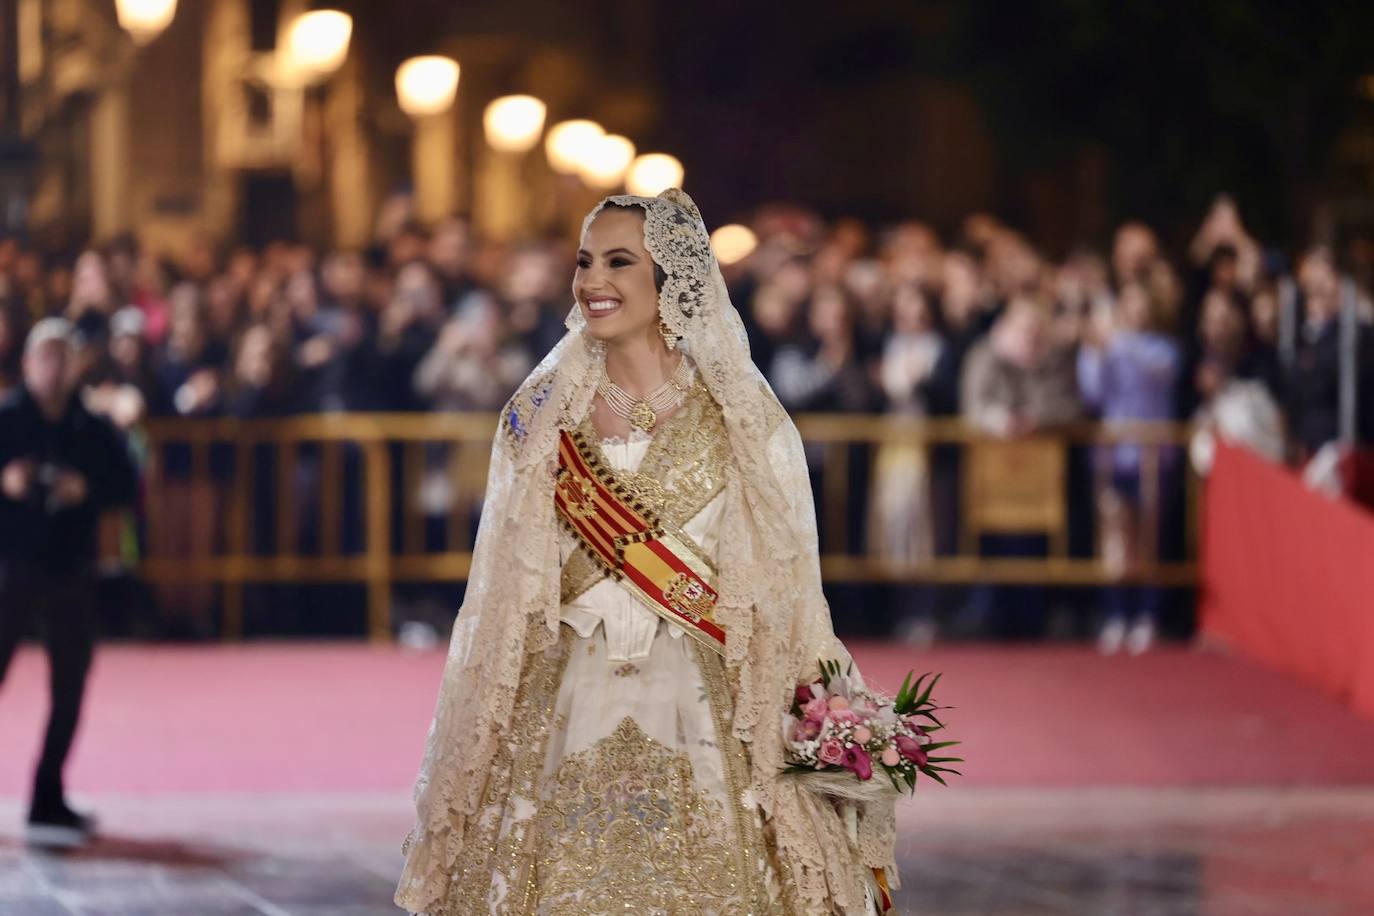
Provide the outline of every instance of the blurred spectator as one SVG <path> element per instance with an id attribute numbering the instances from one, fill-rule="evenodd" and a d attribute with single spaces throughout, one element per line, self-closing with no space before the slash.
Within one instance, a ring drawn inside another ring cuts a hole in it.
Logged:
<path id="1" fill-rule="evenodd" d="M 928 559 L 933 554 L 926 452 L 922 447 L 903 443 L 884 444 L 877 452 L 869 540 L 878 555 L 893 563 L 909 565 Z M 918 418 L 928 415 L 925 388 L 944 346 L 936 330 L 929 302 L 919 287 L 909 283 L 898 288 L 893 299 L 893 328 L 883 353 L 880 381 L 889 413 Z"/>
<path id="2" fill-rule="evenodd" d="M 153 413 L 186 416 L 211 414 L 218 409 L 222 386 L 220 374 L 227 358 L 220 345 L 212 342 L 204 308 L 197 290 L 192 284 L 182 284 L 172 291 L 171 317 L 167 344 L 154 370 L 157 387 Z"/>
<path id="3" fill-rule="evenodd" d="M 1194 466 L 1203 474 L 1210 468 L 1211 436 L 1214 431 L 1233 441 L 1245 443 L 1260 453 L 1278 460 L 1283 452 L 1282 424 L 1279 420 L 1277 407 L 1267 385 L 1248 375 L 1245 360 L 1246 323 L 1244 314 L 1234 299 L 1220 292 L 1214 292 L 1204 300 L 1198 331 L 1198 355 L 1191 370 L 1194 397 L 1193 420 L 1205 434 L 1195 439 L 1191 447 Z"/>
<path id="4" fill-rule="evenodd" d="M 1013 299 L 986 339 L 975 345 L 968 355 L 962 378 L 962 400 L 965 417 L 976 427 L 994 436 L 1012 437 L 1050 430 L 1078 418 L 1081 412 L 1071 351 L 1051 341 L 1045 310 L 1029 298 Z"/>
<path id="5" fill-rule="evenodd" d="M 51 699 L 46 735 L 36 771 L 28 824 L 30 841 L 42 844 L 77 846 L 91 833 L 92 821 L 68 807 L 63 782 L 63 768 L 75 734 L 95 641 L 94 584 L 97 527 L 102 509 L 133 500 L 137 481 L 122 440 L 110 425 L 88 412 L 73 395 L 66 363 L 71 355 L 72 325 L 61 318 L 39 321 L 27 339 L 23 360 L 23 385 L 0 405 L 0 681 L 32 618 L 38 619 L 49 659 Z"/>
<path id="6" fill-rule="evenodd" d="M 293 405 L 292 380 L 286 348 L 268 325 L 259 323 L 248 327 L 240 337 L 233 361 L 233 371 L 227 386 L 224 401 L 225 412 L 232 416 L 243 418 L 278 416 L 290 413 Z"/>
<path id="7" fill-rule="evenodd" d="M 1114 238 L 1111 256 L 1113 279 L 1118 288 L 1129 282 L 1140 280 L 1145 268 L 1159 256 L 1158 245 L 1154 232 L 1142 222 L 1128 222 L 1119 227 Z"/>
<path id="8" fill-rule="evenodd" d="M 965 253 L 953 253 L 943 259 L 939 300 L 943 334 L 941 352 L 925 386 L 927 408 L 932 416 L 958 415 L 960 411 L 960 390 L 965 358 L 974 344 L 981 339 L 994 319 L 988 290 L 983 288 L 976 263 Z"/>
<path id="9" fill-rule="evenodd" d="M 1110 321 L 1114 306 L 1114 301 L 1107 264 L 1102 258 L 1088 251 L 1081 250 L 1074 253 L 1054 274 L 1054 298 L 1056 313 L 1054 338 L 1063 345 L 1076 345 L 1093 327 Z"/>
<path id="10" fill-rule="evenodd" d="M 1257 344 L 1277 354 L 1280 318 L 1280 306 L 1277 292 L 1272 285 L 1265 285 L 1258 289 L 1250 299 L 1250 323 Z"/>
<path id="11" fill-rule="evenodd" d="M 1201 224 L 1188 249 L 1188 257 L 1195 266 L 1206 266 L 1212 288 L 1233 289 L 1246 293 L 1253 291 L 1258 281 L 1262 258 L 1260 247 L 1245 229 L 1233 198 L 1223 194 L 1216 198 Z"/>
<path id="12" fill-rule="evenodd" d="M 83 403 L 91 412 L 109 419 L 117 428 L 128 432 L 147 415 L 148 399 L 155 387 L 145 335 L 146 315 L 135 306 L 126 306 L 115 313 L 111 320 L 108 351 L 84 378 Z"/>
<path id="13" fill-rule="evenodd" d="M 65 316 L 73 322 L 78 322 L 87 314 L 106 320 L 113 312 L 117 305 L 103 256 L 96 251 L 88 250 L 79 255 L 73 270 L 71 288 Z"/>
<path id="14" fill-rule="evenodd" d="M 470 240 L 470 234 L 467 222 L 457 217 L 450 217 L 435 227 L 428 244 L 428 257 L 439 278 L 442 288 L 442 300 L 444 305 L 450 309 L 477 286 L 468 273 Z"/>
<path id="15" fill-rule="evenodd" d="M 809 336 L 780 345 L 775 352 L 768 377 L 784 406 L 798 411 L 871 412 L 879 406 L 878 393 L 859 360 L 855 349 L 853 305 L 844 289 L 836 285 L 818 288 L 812 296 L 807 315 Z"/>
<path id="16" fill-rule="evenodd" d="M 170 306 L 167 296 L 169 285 L 167 268 L 159 259 L 145 252 L 140 258 L 134 279 L 133 295 L 131 303 L 142 312 L 144 319 L 144 335 L 150 344 L 158 346 L 166 339 L 170 322 Z"/>
<path id="17" fill-rule="evenodd" d="M 430 348 L 442 319 L 442 289 L 433 270 L 424 261 L 412 260 L 398 271 L 390 298 L 379 317 L 373 383 L 377 388 L 377 406 L 382 409 L 400 411 L 418 410 L 424 406 L 412 383 L 416 369 Z"/>
<path id="18" fill-rule="evenodd" d="M 1013 298 L 986 338 L 971 349 L 965 364 L 962 382 L 962 405 L 966 421 L 986 434 L 1001 438 L 1013 438 L 1051 431 L 1079 417 L 1081 408 L 1076 387 L 1072 350 L 1055 343 L 1050 336 L 1049 318 L 1044 308 L 1026 296 Z M 1047 611 L 1044 589 L 979 587 L 974 588 L 964 626 L 980 630 L 987 626 L 998 636 L 1041 636 Z M 1044 555 L 1045 538 L 1033 535 L 999 534 L 986 536 L 980 550 L 987 555 L 1017 557 Z"/>
<path id="19" fill-rule="evenodd" d="M 1112 326 L 1093 321 L 1078 356 L 1078 381 L 1084 400 L 1108 423 L 1168 420 L 1172 415 L 1174 394 L 1182 362 L 1177 342 L 1159 331 L 1158 308 L 1140 283 L 1130 283 L 1121 289 Z M 1123 578 L 1142 561 L 1158 555 L 1161 511 L 1175 485 L 1178 461 L 1174 449 L 1155 450 L 1153 479 L 1143 472 L 1143 447 L 1129 443 L 1107 448 L 1097 456 L 1108 485 L 1098 495 L 1100 554 L 1110 575 Z M 1106 618 L 1099 637 L 1099 648 L 1108 655 L 1125 645 L 1131 654 L 1140 654 L 1152 646 L 1160 612 L 1161 590 L 1148 586 L 1136 588 L 1120 585 L 1108 589 Z M 1140 543 L 1143 537 L 1155 537 L 1155 543 L 1147 548 Z"/>
<path id="20" fill-rule="evenodd" d="M 520 247 L 512 252 L 503 291 L 507 307 L 507 322 L 510 332 L 537 362 L 548 353 L 565 332 L 564 319 L 570 305 L 565 276 L 562 267 L 551 246 L 535 244 Z"/>
<path id="21" fill-rule="evenodd" d="M 1287 382 L 1287 411 L 1301 459 L 1306 460 L 1327 443 L 1337 439 L 1340 432 L 1341 296 L 1340 281 L 1329 253 L 1319 247 L 1308 252 L 1300 264 L 1298 278 L 1303 297 L 1304 313 L 1294 360 Z M 1363 323 L 1355 329 L 1354 353 L 1357 372 L 1357 397 L 1356 438 L 1362 442 L 1374 442 L 1374 367 L 1374 333 Z"/>
<path id="22" fill-rule="evenodd" d="M 21 307 L 10 302 L 2 302 L 0 306 L 0 397 L 4 396 L 15 389 L 21 382 L 21 357 L 27 325 L 26 317 Z"/>
<path id="23" fill-rule="evenodd" d="M 892 322 L 892 295 L 891 282 L 881 262 L 870 258 L 851 261 L 845 269 L 842 285 L 855 304 L 855 324 L 856 350 L 863 362 L 879 371 L 887 338 Z M 918 287 L 924 296 L 925 289 Z"/>
<path id="24" fill-rule="evenodd" d="M 933 310 L 925 293 L 919 286 L 908 284 L 898 288 L 893 295 L 891 332 L 884 343 L 880 373 L 880 382 L 888 404 L 888 411 L 907 415 L 922 416 L 928 414 L 926 387 L 944 350 L 944 340 L 937 330 Z"/>
<path id="25" fill-rule="evenodd" d="M 304 339 L 297 350 L 297 366 L 301 373 L 306 410 L 333 412 L 370 406 L 371 382 L 364 370 L 367 354 L 366 343 L 372 323 L 364 302 L 366 271 L 362 256 L 354 251 L 331 252 L 323 262 L 319 298 L 313 302 L 303 293 L 302 304 L 309 302 L 311 311 L 300 327 Z"/>
<path id="26" fill-rule="evenodd" d="M 930 559 L 934 553 L 930 492 L 929 451 L 920 444 L 893 441 L 880 446 L 875 457 L 868 540 L 873 554 L 896 566 L 909 567 Z M 918 418 L 928 415 L 926 387 L 943 350 L 943 342 L 935 327 L 933 310 L 923 290 L 912 282 L 898 287 L 892 300 L 892 330 L 882 353 L 880 380 L 890 414 Z M 908 643 L 927 646 L 935 637 L 933 591 L 918 586 L 899 589 L 896 596 L 897 632 Z"/>
<path id="27" fill-rule="evenodd" d="M 50 270 L 43 253 L 31 247 L 16 245 L 13 259 L 8 270 L 8 299 L 12 306 L 19 310 L 25 325 L 50 312 L 50 297 L 48 283 L 55 271 Z"/>
<path id="28" fill-rule="evenodd" d="M 751 354 L 756 364 L 766 371 L 771 367 L 780 347 L 797 342 L 802 333 L 801 322 L 802 308 L 809 290 L 809 276 L 801 263 L 782 266 L 753 290 L 751 299 L 746 308 L 746 327 L 749 337 Z M 793 277 L 798 278 L 800 282 L 787 282 Z"/>
<path id="29" fill-rule="evenodd" d="M 436 408 L 443 410 L 496 410 L 502 405 L 534 365 L 534 357 L 521 341 L 504 339 L 499 303 L 491 294 L 476 292 L 469 295 L 439 333 L 438 339 L 416 368 L 413 381 L 417 393 Z"/>

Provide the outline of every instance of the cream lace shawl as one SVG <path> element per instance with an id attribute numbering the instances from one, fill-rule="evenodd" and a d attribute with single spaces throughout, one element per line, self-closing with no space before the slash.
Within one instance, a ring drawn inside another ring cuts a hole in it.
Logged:
<path id="1" fill-rule="evenodd" d="M 610 197 L 589 214 L 583 229 L 608 201 L 645 209 L 645 247 L 668 276 L 660 296 L 660 313 L 722 410 L 740 486 L 727 487 L 720 550 L 718 618 L 728 631 L 726 663 L 737 685 L 733 730 L 751 748 L 751 794 L 771 822 L 782 878 L 791 885 L 802 914 L 864 913 L 867 868 L 884 867 L 895 887 L 893 804 L 871 804 L 860 811 L 858 848 L 850 848 L 835 807 L 784 776 L 782 717 L 798 678 L 814 672 L 818 658 L 850 658 L 833 631 L 821 587 L 815 514 L 801 442 L 795 427 L 750 359 L 742 324 L 728 296 L 698 211 L 686 194 L 673 188 L 656 198 Z M 469 820 L 478 813 L 489 765 L 509 720 L 525 657 L 553 645 L 560 622 L 559 527 L 552 502 L 558 429 L 577 425 L 589 410 L 605 352 L 583 332 L 580 312 L 574 306 L 567 334 L 507 403 L 493 448 L 490 473 L 466 596 L 454 628 L 436 710 L 416 788 L 417 823 L 406 843 L 406 861 L 395 901 L 413 912 L 442 909 Z"/>

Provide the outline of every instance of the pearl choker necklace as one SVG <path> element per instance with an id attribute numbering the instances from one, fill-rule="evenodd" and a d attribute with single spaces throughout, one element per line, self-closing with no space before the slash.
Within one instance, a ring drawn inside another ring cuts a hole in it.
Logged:
<path id="1" fill-rule="evenodd" d="M 597 387 L 597 392 L 609 408 L 617 415 L 627 420 L 632 427 L 648 432 L 657 424 L 659 414 L 672 409 L 681 403 L 692 383 L 692 370 L 685 356 L 668 380 L 642 398 L 633 397 L 609 378 L 603 367 L 601 379 Z"/>

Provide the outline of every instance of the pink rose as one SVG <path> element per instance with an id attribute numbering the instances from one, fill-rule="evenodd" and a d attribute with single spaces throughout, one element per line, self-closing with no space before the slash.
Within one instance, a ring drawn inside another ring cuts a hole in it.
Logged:
<path id="1" fill-rule="evenodd" d="M 842 696 L 835 696 L 830 699 L 829 703 L 832 710 L 848 710 L 850 706 L 849 700 Z"/>
<path id="2" fill-rule="evenodd" d="M 883 750 L 881 758 L 883 764 L 889 767 L 894 767 L 899 763 L 901 758 L 897 749 L 893 746 L 889 746 Z"/>
<path id="3" fill-rule="evenodd" d="M 861 747 L 852 746 L 844 749 L 841 765 L 855 773 L 860 780 L 869 780 L 872 776 L 872 767 L 871 758 Z"/>
<path id="4" fill-rule="evenodd" d="M 810 719 L 804 719 L 797 722 L 793 730 L 793 741 L 808 741 L 817 737 L 821 730 L 821 723 Z"/>
<path id="5" fill-rule="evenodd" d="M 920 766 L 927 765 L 927 753 L 920 745 L 916 739 L 905 735 L 900 735 L 895 738 L 896 746 L 904 758 Z"/>
<path id="6" fill-rule="evenodd" d="M 854 731 L 854 740 L 860 744 L 867 744 L 872 738 L 872 732 L 866 726 L 860 725 Z"/>
<path id="7" fill-rule="evenodd" d="M 821 762 L 828 765 L 840 765 L 845 758 L 845 749 L 841 741 L 832 738 L 822 742 L 818 752 L 818 757 Z"/>
<path id="8" fill-rule="evenodd" d="M 826 717 L 828 710 L 827 700 L 824 698 L 815 698 L 803 705 L 803 712 L 806 719 L 818 722 L 822 722 Z"/>
<path id="9" fill-rule="evenodd" d="M 840 725 L 858 725 L 862 720 L 857 714 L 847 709 L 835 710 L 832 700 L 830 715 L 831 720 Z"/>

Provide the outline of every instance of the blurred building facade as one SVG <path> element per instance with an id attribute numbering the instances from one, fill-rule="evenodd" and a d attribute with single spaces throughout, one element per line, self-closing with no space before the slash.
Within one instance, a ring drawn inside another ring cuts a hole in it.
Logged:
<path id="1" fill-rule="evenodd" d="M 1142 217 L 1181 247 L 1196 214 L 1219 189 L 1231 192 L 1265 235 L 1346 247 L 1374 227 L 1374 77 L 1357 39 L 1374 13 L 1326 3 L 1322 15 L 1277 8 L 1255 11 L 1170 0 L 1144 12 L 1119 6 L 1093 10 L 1062 0 L 1015 5 L 924 0 L 841 9 L 814 3 L 779 10 L 724 0 L 672 5 L 603 0 L 572 4 L 541 0 L 406 0 L 337 0 L 354 24 L 343 66 L 307 87 L 284 78 L 280 51 L 288 24 L 315 4 L 302 0 L 181 0 L 164 32 L 140 44 L 117 21 L 119 4 L 169 5 L 170 0 L 0 0 L 3 222 L 51 248 L 69 248 L 134 228 L 152 248 L 173 253 L 200 233 L 223 243 L 289 236 L 320 246 L 364 244 L 387 194 L 413 181 L 419 218 L 469 213 L 487 238 L 570 230 L 595 194 L 575 180 L 559 181 L 539 153 L 499 154 L 482 142 L 483 107 L 505 93 L 529 93 L 548 103 L 548 124 L 577 116 L 686 158 L 693 195 L 723 223 L 766 201 L 801 196 L 823 212 L 888 222 L 915 213 L 948 233 L 969 212 L 998 212 L 1058 257 L 1080 244 L 1102 244 L 1115 224 Z M 412 120 L 398 106 L 392 76 L 406 57 L 444 53 L 463 67 L 456 102 L 443 116 Z M 1153 48 L 1173 46 L 1181 58 L 1208 60 L 1201 69 L 1161 67 Z"/>
<path id="2" fill-rule="evenodd" d="M 62 248 L 135 230 L 152 249 L 176 253 L 197 237 L 258 243 L 290 237 L 322 246 L 362 246 L 369 241 L 385 195 L 414 181 L 417 217 L 435 219 L 453 212 L 473 213 L 484 236 L 502 238 L 530 228 L 561 231 L 560 214 L 584 209 L 591 194 L 577 182 L 559 182 L 537 150 L 525 155 L 498 153 L 483 143 L 482 107 L 501 94 L 530 93 L 547 103 L 550 123 L 563 117 L 594 117 L 618 133 L 636 134 L 657 109 L 648 72 L 651 18 L 643 5 L 623 0 L 600 2 L 595 17 L 550 0 L 464 3 L 458 16 L 454 3 L 334 3 L 354 17 L 348 56 L 336 71 L 305 86 L 286 72 L 282 46 L 286 26 L 308 6 L 298 0 L 182 0 L 165 32 L 140 45 L 120 24 L 110 0 L 3 0 L 0 9 L 16 50 L 5 73 L 5 98 L 15 100 L 7 134 L 24 141 L 30 154 L 16 165 L 10 230 L 21 229 L 48 246 Z M 461 63 L 461 84 L 455 103 L 444 113 L 413 121 L 399 107 L 391 78 L 401 60 L 420 53 L 448 55 Z M 611 35 L 597 25 L 608 21 L 618 24 Z"/>

